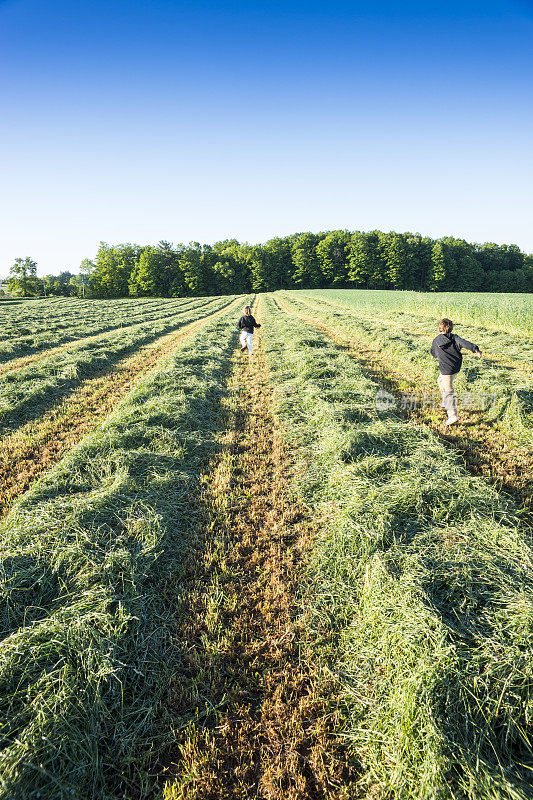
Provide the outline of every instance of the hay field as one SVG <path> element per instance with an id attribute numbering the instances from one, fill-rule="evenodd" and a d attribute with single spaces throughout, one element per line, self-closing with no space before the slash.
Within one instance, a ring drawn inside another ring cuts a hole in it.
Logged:
<path id="1" fill-rule="evenodd" d="M 0 309 L 8 335 L 0 343 L 0 595 L 0 799 L 163 800 L 351 798 L 419 800 L 533 797 L 533 562 L 531 544 L 532 306 L 528 297 L 473 296 L 314 290 L 247 296 L 147 300 L 26 302 Z M 482 347 L 484 360 L 466 357 L 457 387 L 461 425 L 447 430 L 435 396 L 436 366 L 428 351 L 438 316 L 454 318 L 458 333 Z M 252 358 L 240 351 L 236 322 L 246 301 L 260 323 Z"/>

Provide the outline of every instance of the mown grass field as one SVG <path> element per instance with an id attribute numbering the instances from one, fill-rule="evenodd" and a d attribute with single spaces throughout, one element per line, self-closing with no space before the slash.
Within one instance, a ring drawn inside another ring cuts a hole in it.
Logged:
<path id="1" fill-rule="evenodd" d="M 533 798 L 533 564 L 531 512 L 533 308 L 529 298 L 315 290 L 260 295 L 173 300 L 33 302 L 0 309 L 11 335 L 0 342 L 0 546 L 0 798 L 195 800 L 341 798 L 427 800 Z M 461 425 L 448 431 L 435 398 L 437 366 L 427 351 L 441 315 L 457 320 L 457 332 L 482 347 L 484 360 L 466 357 L 457 387 Z M 240 352 L 236 322 L 246 301 L 263 327 L 254 336 L 254 357 Z"/>

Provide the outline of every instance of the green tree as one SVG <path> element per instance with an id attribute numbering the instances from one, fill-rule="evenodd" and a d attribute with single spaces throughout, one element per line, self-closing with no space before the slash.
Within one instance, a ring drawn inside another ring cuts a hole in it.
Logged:
<path id="1" fill-rule="evenodd" d="M 502 246 L 492 242 L 487 242 L 480 245 L 476 245 L 474 252 L 470 254 L 478 261 L 484 271 L 493 270 L 499 271 L 508 268 L 508 262 L 506 246 Z"/>
<path id="2" fill-rule="evenodd" d="M 395 289 L 404 289 L 408 281 L 408 277 L 411 264 L 411 255 L 406 240 L 402 234 L 392 233 L 388 238 L 386 253 L 386 274 L 390 288 Z"/>
<path id="3" fill-rule="evenodd" d="M 356 231 L 351 235 L 348 247 L 348 276 L 351 283 L 355 286 L 361 288 L 367 288 L 374 262 L 372 248 L 370 242 L 363 233 Z"/>
<path id="4" fill-rule="evenodd" d="M 255 248 L 254 258 L 251 265 L 252 277 L 252 287 L 254 292 L 269 291 L 285 288 L 289 288 L 292 284 L 292 274 L 293 268 L 291 244 L 290 237 L 281 238 L 277 237 L 269 240 L 263 245 Z"/>
<path id="5" fill-rule="evenodd" d="M 418 233 L 405 233 L 403 236 L 408 255 L 408 267 L 403 288 L 414 290 L 420 290 L 425 288 L 426 282 L 426 277 L 430 271 L 431 259 L 431 252 L 433 241 L 427 237 L 423 237 Z"/>
<path id="6" fill-rule="evenodd" d="M 34 293 L 39 280 L 36 275 L 37 267 L 37 263 L 29 257 L 23 258 L 16 258 L 14 263 L 10 269 L 10 278 L 8 282 L 9 291 L 21 291 L 23 298 L 29 294 Z"/>
<path id="7" fill-rule="evenodd" d="M 184 279 L 185 289 L 187 295 L 200 296 L 207 294 L 208 275 L 205 265 L 205 260 L 202 246 L 197 242 L 191 242 L 188 246 L 183 248 L 178 257 L 178 263 Z"/>
<path id="8" fill-rule="evenodd" d="M 320 270 L 327 284 L 332 287 L 346 287 L 348 284 L 348 272 L 349 248 L 351 237 L 350 232 L 346 230 L 335 230 L 327 233 L 318 243 L 316 247 L 316 252 Z"/>
<path id="9" fill-rule="evenodd" d="M 240 243 L 235 239 L 216 242 L 213 246 L 214 260 L 212 269 L 214 284 L 213 289 L 215 294 L 224 294 L 248 292 L 252 286 L 252 266 L 257 256 L 257 247 L 246 243 Z"/>
<path id="10" fill-rule="evenodd" d="M 510 270 L 522 270 L 524 266 L 525 259 L 525 255 L 516 244 L 511 244 L 507 246 L 507 268 Z"/>
<path id="11" fill-rule="evenodd" d="M 300 288 L 316 288 L 320 287 L 324 279 L 324 277 L 321 272 L 316 250 L 318 244 L 321 238 L 321 234 L 315 234 L 307 232 L 298 235 L 294 240 L 292 244 L 293 273 L 292 278 L 294 285 Z"/>
<path id="12" fill-rule="evenodd" d="M 43 292 L 45 296 L 49 296 L 53 294 L 52 289 L 55 279 L 55 276 L 51 275 L 46 275 L 43 280 Z"/>
<path id="13" fill-rule="evenodd" d="M 142 249 L 138 261 L 133 267 L 129 281 L 129 293 L 133 296 L 149 296 L 166 297 L 179 295 L 177 277 L 181 278 L 179 285 L 183 294 L 185 286 L 178 262 L 178 253 L 168 241 L 160 241 L 156 247 L 148 246 Z"/>
<path id="14" fill-rule="evenodd" d="M 390 280 L 388 272 L 388 255 L 391 238 L 394 234 L 388 233 L 378 232 L 376 238 L 375 258 L 372 272 L 370 278 L 370 288 L 383 289 L 390 287 Z"/>
<path id="15" fill-rule="evenodd" d="M 533 266 L 530 266 L 525 263 L 522 269 L 516 271 L 517 279 L 521 288 L 518 290 L 520 291 L 529 293 L 533 292 Z"/>
<path id="16" fill-rule="evenodd" d="M 487 283 L 486 274 L 478 260 L 471 255 L 465 254 L 457 261 L 457 280 L 455 288 L 458 291 L 476 291 L 485 288 Z"/>
<path id="17" fill-rule="evenodd" d="M 98 297 L 124 297 L 129 295 L 129 283 L 132 272 L 137 263 L 143 248 L 129 243 L 111 246 L 101 241 L 95 261 L 95 265 L 90 278 L 90 287 L 93 294 Z"/>
<path id="18" fill-rule="evenodd" d="M 446 279 L 446 264 L 442 242 L 436 241 L 432 248 L 432 254 L 430 270 L 427 279 L 427 284 L 426 288 L 431 291 L 440 291 L 444 284 Z"/>
<path id="19" fill-rule="evenodd" d="M 81 263 L 79 269 L 79 274 L 77 284 L 78 292 L 82 297 L 91 296 L 91 292 L 90 285 L 91 277 L 95 269 L 95 263 L 89 259 L 84 259 Z"/>

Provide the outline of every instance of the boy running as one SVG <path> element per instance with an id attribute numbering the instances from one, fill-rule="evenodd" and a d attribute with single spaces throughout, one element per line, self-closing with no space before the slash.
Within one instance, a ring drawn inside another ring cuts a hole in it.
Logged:
<path id="1" fill-rule="evenodd" d="M 251 310 L 250 306 L 244 306 L 244 315 L 239 320 L 238 327 L 241 331 L 240 338 L 241 348 L 241 352 L 246 350 L 248 347 L 249 355 L 251 357 L 253 350 L 253 334 L 254 328 L 260 328 L 261 326 L 254 318 L 251 314 Z"/>
<path id="2" fill-rule="evenodd" d="M 447 410 L 447 416 L 446 425 L 452 425 L 458 422 L 456 400 L 453 388 L 453 378 L 459 373 L 462 363 L 461 348 L 468 349 L 479 357 L 483 356 L 478 346 L 452 333 L 453 323 L 450 319 L 443 318 L 439 323 L 438 329 L 440 333 L 433 340 L 430 351 L 433 357 L 438 359 L 440 372 L 438 380 L 438 384 L 442 397 L 441 406 Z"/>

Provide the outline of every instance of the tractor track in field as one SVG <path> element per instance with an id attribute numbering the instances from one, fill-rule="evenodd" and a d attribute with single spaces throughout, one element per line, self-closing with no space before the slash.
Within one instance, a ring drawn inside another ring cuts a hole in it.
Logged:
<path id="1" fill-rule="evenodd" d="M 482 416 L 483 412 L 461 409 L 461 417 L 465 421 L 454 429 L 443 430 L 443 421 L 434 410 L 421 408 L 407 408 L 399 410 L 403 417 L 426 425 L 432 429 L 446 445 L 452 447 L 461 454 L 467 469 L 474 474 L 482 476 L 512 496 L 533 511 L 531 476 L 533 472 L 533 455 L 529 447 L 516 444 Z M 391 368 L 390 364 L 380 359 L 378 351 L 354 339 L 350 335 L 331 325 L 321 322 L 314 316 L 299 312 L 278 297 L 273 298 L 283 312 L 296 317 L 318 329 L 331 340 L 347 348 L 349 354 L 360 362 L 367 377 L 399 399 L 405 382 L 405 376 Z"/>
<path id="2" fill-rule="evenodd" d="M 197 568 L 197 588 L 190 595 L 189 625 L 180 630 L 191 675 L 203 669 L 202 692 L 218 709 L 204 725 L 193 724 L 181 739 L 178 755 L 167 762 L 165 797 L 174 800 L 338 800 L 354 796 L 349 789 L 357 777 L 335 732 L 337 716 L 331 701 L 335 688 L 314 666 L 305 635 L 305 621 L 298 616 L 297 599 L 305 554 L 313 540 L 314 528 L 306 509 L 290 490 L 291 460 L 272 412 L 273 391 L 268 382 L 268 370 L 260 347 L 251 359 L 237 351 L 229 389 L 222 452 L 205 473 L 206 544 L 215 534 L 224 545 L 205 557 L 204 565 Z M 170 695 L 173 706 L 188 708 L 180 683 Z M 216 585 L 218 601 L 215 611 L 205 585 Z"/>
<path id="3" fill-rule="evenodd" d="M 122 330 L 126 331 L 134 326 L 143 324 L 142 320 L 130 324 L 113 326 L 97 333 L 85 337 L 81 337 L 46 349 L 40 349 L 36 352 L 7 361 L 0 364 L 0 376 L 23 368 L 27 366 L 71 349 L 85 343 L 95 342 L 116 331 Z M 156 319 L 146 321 L 156 323 L 162 320 L 168 319 L 182 312 L 178 310 L 173 313 L 165 315 Z M 198 306 L 198 310 L 206 307 L 210 301 Z M 184 313 L 190 310 L 189 308 L 184 308 Z"/>
<path id="4" fill-rule="evenodd" d="M 140 347 L 133 354 L 123 358 L 98 374 L 85 380 L 67 397 L 37 420 L 33 420 L 0 440 L 0 517 L 7 513 L 15 499 L 23 493 L 48 469 L 115 408 L 117 404 L 134 385 L 156 367 L 160 360 L 175 349 L 185 339 L 241 301 L 237 299 L 216 312 L 161 336 L 154 341 Z"/>

